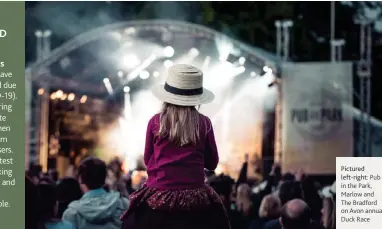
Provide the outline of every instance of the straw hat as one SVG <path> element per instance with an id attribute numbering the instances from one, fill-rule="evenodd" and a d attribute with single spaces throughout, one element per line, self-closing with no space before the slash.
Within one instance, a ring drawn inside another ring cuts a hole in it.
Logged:
<path id="1" fill-rule="evenodd" d="M 173 66 L 168 69 L 168 73 L 166 83 L 163 85 L 158 86 L 153 89 L 153 94 L 161 101 L 176 105 L 183 106 L 195 106 L 212 102 L 214 98 L 214 94 L 210 91 L 204 88 L 203 87 L 203 72 L 199 69 L 193 66 L 189 65 L 182 64 L 178 64 Z"/>

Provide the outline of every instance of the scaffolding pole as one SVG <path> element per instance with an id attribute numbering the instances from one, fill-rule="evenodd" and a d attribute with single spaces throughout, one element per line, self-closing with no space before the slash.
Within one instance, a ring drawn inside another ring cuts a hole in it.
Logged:
<path id="1" fill-rule="evenodd" d="M 335 36 L 335 1 L 331 1 L 331 8 L 330 25 L 330 32 L 331 41 L 330 39 L 331 57 L 331 61 L 334 62 L 336 61 L 336 48 L 334 44 Z"/>
<path id="2" fill-rule="evenodd" d="M 39 107 L 38 126 L 39 126 L 38 131 L 38 136 L 39 142 L 38 140 L 39 145 L 38 150 L 39 163 L 42 167 L 42 172 L 47 172 L 48 170 L 48 162 L 49 138 L 48 140 L 49 134 L 49 103 L 50 99 L 49 90 L 46 88 L 44 88 L 44 92 L 40 97 L 39 95 L 38 103 Z"/>
<path id="3" fill-rule="evenodd" d="M 36 125 L 33 129 L 30 124 L 31 108 L 31 103 L 34 96 L 32 93 L 32 77 L 34 73 L 32 68 L 30 72 L 27 76 L 27 86 L 26 90 L 29 97 L 28 101 L 26 105 L 29 112 L 28 116 L 30 121 L 27 121 L 27 133 L 28 145 L 26 154 L 28 155 L 28 159 L 26 156 L 26 164 L 30 162 L 31 142 L 31 131 L 36 131 L 36 150 L 37 155 L 36 162 L 42 166 L 43 172 L 47 172 L 48 168 L 48 151 L 49 141 L 48 136 L 49 126 L 49 103 L 50 97 L 48 88 L 45 84 L 42 88 L 43 92 L 37 99 L 37 108 L 32 112 L 36 112 L 36 116 L 37 120 Z M 44 31 L 38 30 L 35 31 L 36 41 L 36 61 L 40 61 L 48 57 L 50 52 L 51 47 L 50 42 L 51 31 L 47 30 Z"/>
<path id="4" fill-rule="evenodd" d="M 275 108 L 275 136 L 274 159 L 274 163 L 281 163 L 283 154 L 282 153 L 282 147 L 283 149 L 282 142 L 283 138 L 282 133 L 283 125 L 282 127 L 283 106 L 282 85 L 280 79 L 278 75 L 278 79 L 274 83 L 277 88 L 277 102 Z M 277 35 L 276 33 L 277 40 L 276 43 L 277 51 L 276 49 L 277 55 L 283 62 L 287 62 L 290 57 L 290 30 L 293 25 L 293 21 L 289 20 L 285 20 L 281 21 L 276 21 L 275 23 Z"/>
<path id="5" fill-rule="evenodd" d="M 364 21 L 360 21 L 360 60 L 357 66 L 357 74 L 359 78 L 360 102 L 360 108 L 361 114 L 359 124 L 358 156 L 367 157 L 372 156 L 371 141 L 371 131 L 370 127 L 371 117 L 371 68 L 372 60 L 371 56 L 372 42 L 372 32 L 371 34 L 372 27 L 370 22 Z"/>

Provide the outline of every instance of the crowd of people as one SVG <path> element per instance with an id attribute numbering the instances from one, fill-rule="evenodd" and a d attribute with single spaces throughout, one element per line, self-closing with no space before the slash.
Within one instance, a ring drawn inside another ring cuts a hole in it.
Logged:
<path id="1" fill-rule="evenodd" d="M 38 176 L 31 174 L 26 175 L 26 229 L 95 229 L 99 228 L 112 229 L 121 228 L 122 224 L 120 217 L 129 206 L 129 195 L 133 194 L 135 190 L 132 186 L 131 173 L 125 174 L 122 169 L 122 163 L 118 160 L 114 160 L 108 164 L 97 158 L 89 157 L 83 161 L 77 169 L 77 177 L 67 177 L 58 180 L 56 174 L 52 172 Z M 238 180 L 224 174 L 216 174 L 212 171 L 206 170 L 205 180 L 207 184 L 211 186 L 218 195 L 224 204 L 232 229 L 314 229 L 318 228 L 327 229 L 335 229 L 335 184 L 322 188 L 301 172 L 294 174 L 289 173 L 281 174 L 280 167 L 274 165 L 269 176 L 261 181 L 254 181 L 246 178 L 247 170 L 249 161 L 245 161 Z"/>
<path id="2" fill-rule="evenodd" d="M 248 167 L 246 161 L 243 166 L 241 175 L 237 181 L 223 174 L 209 178 L 208 182 L 216 191 L 220 196 L 223 201 L 230 220 L 232 229 L 331 229 L 335 229 L 335 201 L 336 193 L 335 184 L 321 188 L 319 183 L 315 182 L 311 177 L 307 176 L 301 171 L 295 174 L 289 173 L 281 174 L 279 165 L 274 165 L 270 174 L 263 180 L 254 184 L 246 179 L 244 170 Z"/>
<path id="3" fill-rule="evenodd" d="M 169 68 L 166 84 L 159 86 L 153 90 L 155 96 L 164 102 L 163 110 L 151 118 L 148 124 L 144 152 L 144 161 L 148 177 L 142 186 L 134 190 L 122 169 L 122 165 L 117 159 L 108 165 L 99 158 L 87 156 L 82 158 L 76 169 L 75 177 L 57 180 L 57 173 L 40 174 L 32 173 L 26 179 L 26 229 L 203 229 L 335 229 L 335 199 L 336 195 L 335 184 L 329 187 L 322 188 L 301 170 L 295 173 L 281 173 L 281 168 L 276 163 L 272 168 L 271 172 L 259 180 L 251 180 L 247 179 L 248 157 L 247 155 L 237 180 L 224 174 L 215 174 L 219 159 L 212 123 L 209 118 L 199 113 L 196 107 L 212 101 L 214 97 L 213 93 L 203 88 L 203 73 L 198 69 L 189 65 L 175 65 Z"/>

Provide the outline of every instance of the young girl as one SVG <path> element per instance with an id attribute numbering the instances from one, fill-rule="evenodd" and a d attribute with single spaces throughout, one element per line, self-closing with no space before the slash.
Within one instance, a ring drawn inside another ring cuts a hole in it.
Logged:
<path id="1" fill-rule="evenodd" d="M 141 189 L 130 195 L 130 207 L 122 217 L 124 229 L 229 229 L 230 227 L 226 212 L 220 199 L 213 189 L 204 183 L 204 169 L 215 170 L 218 163 L 218 154 L 211 122 L 209 118 L 200 114 L 195 107 L 212 101 L 214 97 L 213 93 L 203 88 L 203 73 L 198 69 L 189 65 L 175 65 L 169 68 L 166 84 L 153 89 L 154 95 L 164 103 L 162 112 L 152 117 L 148 124 L 144 157 L 144 161 L 147 167 L 148 179 L 146 183 Z"/>

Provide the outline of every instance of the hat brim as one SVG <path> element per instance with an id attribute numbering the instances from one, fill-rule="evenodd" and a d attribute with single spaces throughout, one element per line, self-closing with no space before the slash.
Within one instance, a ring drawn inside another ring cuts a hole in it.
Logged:
<path id="1" fill-rule="evenodd" d="M 164 89 L 164 85 L 160 85 L 153 88 L 152 91 L 155 97 L 164 102 L 180 106 L 196 106 L 204 104 L 207 104 L 213 101 L 215 96 L 214 95 L 210 90 L 203 88 L 203 94 L 199 95 L 191 96 L 186 96 L 173 94 L 168 92 Z"/>

